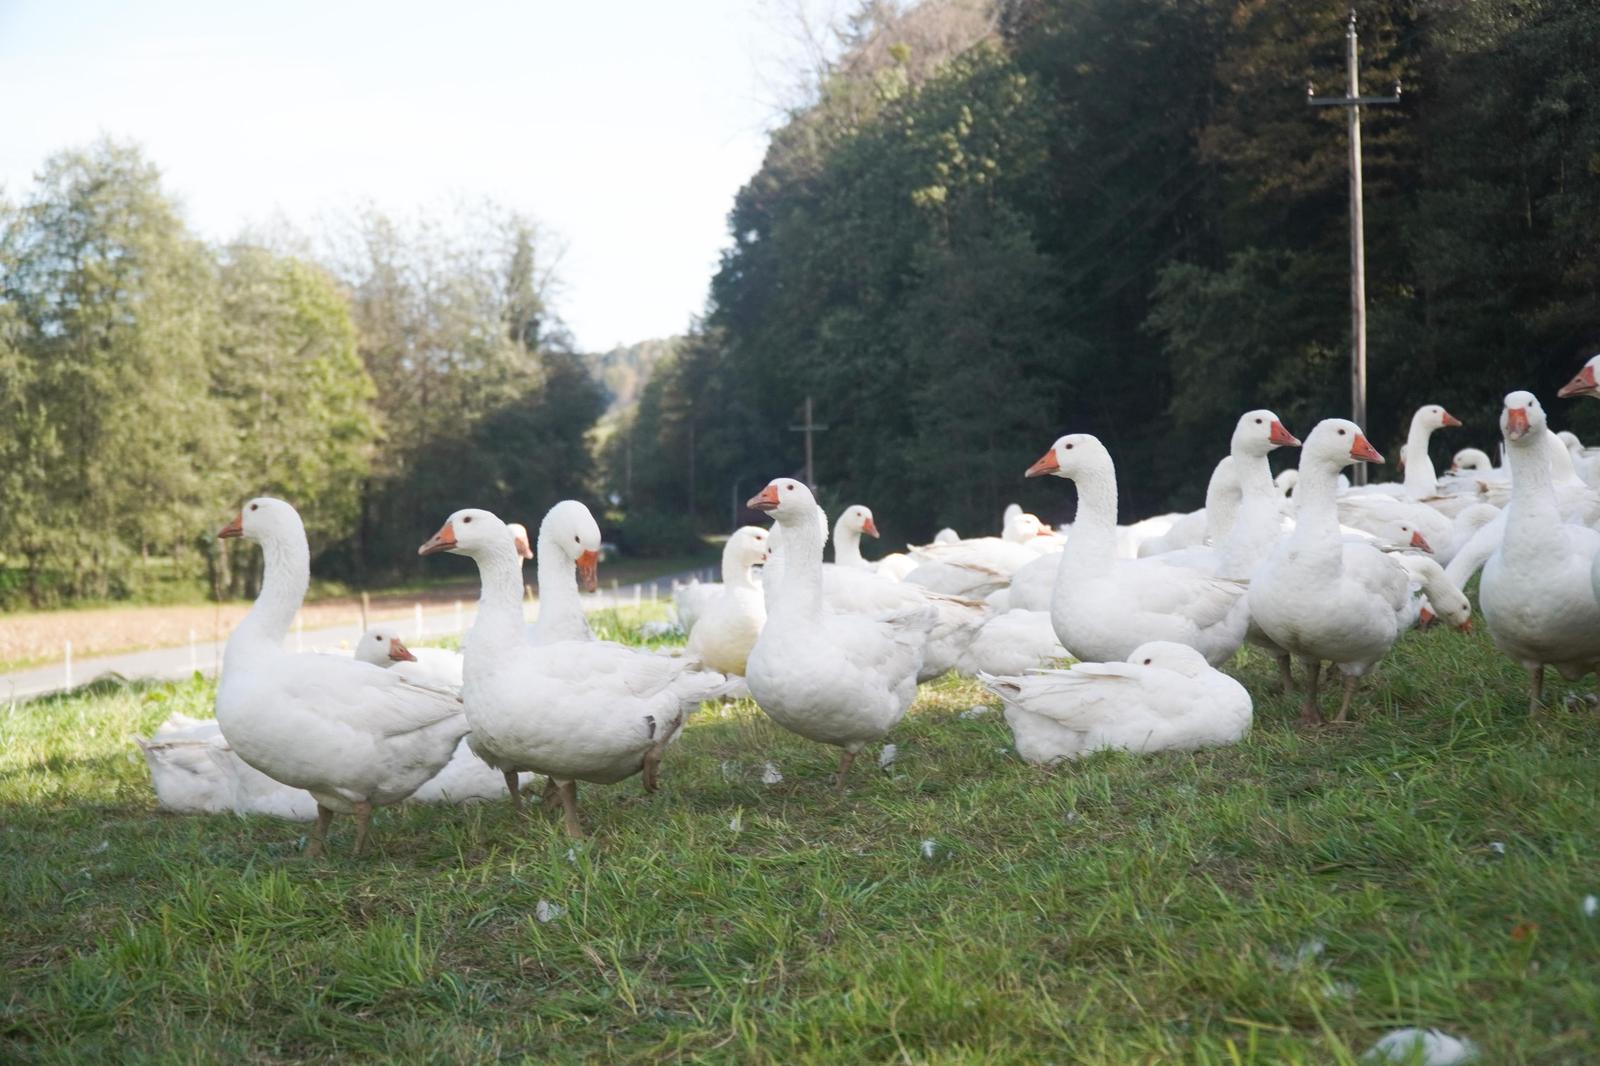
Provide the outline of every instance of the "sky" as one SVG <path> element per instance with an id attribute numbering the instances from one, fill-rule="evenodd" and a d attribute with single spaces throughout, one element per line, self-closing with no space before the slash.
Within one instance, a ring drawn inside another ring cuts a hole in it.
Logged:
<path id="1" fill-rule="evenodd" d="M 92 0 L 0 0 L 0 99 L 7 100 L 5 132 L 0 138 L 0 189 L 18 199 L 48 155 L 108 135 L 141 143 L 197 234 L 218 241 L 280 218 L 311 234 L 320 218 L 367 202 L 400 217 L 485 195 L 534 217 L 562 243 L 556 308 L 584 351 L 682 332 L 704 306 L 707 284 L 727 239 L 725 221 L 736 191 L 755 171 L 803 52 L 794 33 L 798 11 L 828 15 L 822 0 L 457 0 L 447 3 L 277 0 L 260 4 Z"/>

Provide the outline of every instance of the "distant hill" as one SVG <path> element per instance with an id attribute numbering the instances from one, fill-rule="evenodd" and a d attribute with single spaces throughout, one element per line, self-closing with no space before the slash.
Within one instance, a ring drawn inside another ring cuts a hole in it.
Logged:
<path id="1" fill-rule="evenodd" d="M 682 341 L 681 336 L 641 341 L 602 353 L 590 353 L 585 358 L 595 379 L 600 382 L 607 394 L 607 409 L 601 420 L 601 427 L 609 428 L 634 408 L 644 387 L 657 365 L 666 357 L 675 352 Z"/>

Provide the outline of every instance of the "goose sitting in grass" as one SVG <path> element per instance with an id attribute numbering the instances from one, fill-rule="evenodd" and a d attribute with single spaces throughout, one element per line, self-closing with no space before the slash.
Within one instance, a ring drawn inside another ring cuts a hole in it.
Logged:
<path id="1" fill-rule="evenodd" d="M 1124 662 L 1083 662 L 1062 670 L 1040 670 L 1017 676 L 980 675 L 980 682 L 1002 700 L 1018 754 L 1027 762 L 1045 765 L 1107 748 L 1145 753 L 1169 750 L 1188 750 L 1236 743 L 1248 735 L 1254 707 L 1247 691 L 1235 680 L 1211 667 L 1201 653 L 1186 645 L 1154 640 L 1137 647 Z"/>
<path id="2" fill-rule="evenodd" d="M 824 607 L 823 549 L 827 534 L 826 518 L 808 488 L 797 480 L 782 478 L 773 481 L 747 505 L 773 515 L 782 534 L 782 572 L 767 581 L 767 621 L 750 656 L 746 678 L 755 701 L 778 725 L 804 737 L 843 749 L 834 786 L 842 792 L 852 762 L 862 748 L 881 739 L 903 716 L 915 697 L 925 642 L 935 621 L 935 609 L 922 602 L 877 615 L 843 613 Z"/>
<path id="3" fill-rule="evenodd" d="M 1537 399 L 1530 392 L 1518 391 L 1506 395 L 1500 421 L 1512 475 L 1512 494 L 1505 513 L 1504 536 L 1483 567 L 1479 603 L 1496 647 L 1522 665 L 1530 677 L 1530 713 L 1537 713 L 1542 699 L 1544 668 L 1552 665 L 1569 681 L 1600 669 L 1600 593 L 1593 581 L 1596 567 L 1600 567 L 1600 531 L 1563 521 L 1552 474 L 1547 419 Z"/>
<path id="4" fill-rule="evenodd" d="M 459 698 L 449 688 L 415 680 L 351 658 L 284 651 L 283 642 L 309 583 L 309 550 L 299 514 L 283 500 L 261 497 L 249 501 L 218 537 L 244 537 L 261 545 L 266 566 L 262 587 L 254 607 L 228 638 L 216 699 L 216 716 L 225 740 L 240 759 L 278 782 L 308 791 L 318 802 L 318 818 L 309 853 L 319 855 L 326 849 L 326 832 L 336 812 L 356 817 L 355 855 L 364 851 L 373 809 L 406 799 L 445 765 L 468 727 Z"/>
<path id="5" fill-rule="evenodd" d="M 317 815 L 316 801 L 305 791 L 280 784 L 243 762 L 228 746 L 215 719 L 197 719 L 175 711 L 148 739 L 133 738 L 145 757 L 158 803 L 164 809 L 182 813 L 235 813 L 241 815 L 264 815 L 297 821 L 312 821 Z"/>
<path id="6" fill-rule="evenodd" d="M 861 538 L 863 534 L 877 540 L 880 536 L 871 509 L 859 504 L 846 507 L 834 523 L 832 541 L 835 565 L 869 571 L 875 570 L 875 566 L 862 556 L 860 548 Z"/>
<path id="7" fill-rule="evenodd" d="M 482 590 L 478 613 L 466 645 L 463 694 L 475 752 L 499 769 L 538 772 L 550 777 L 562 802 L 567 832 L 581 838 L 576 781 L 610 784 L 642 772 L 648 789 L 653 790 L 662 751 L 700 700 L 717 697 L 727 682 L 723 675 L 696 670 L 690 662 L 606 642 L 564 639 L 538 644 L 529 639 L 522 622 L 520 564 L 504 522 L 487 510 L 463 509 L 452 514 L 436 534 L 418 549 L 422 556 L 446 551 L 472 558 L 479 567 Z M 584 505 L 566 500 L 548 513 L 540 528 L 537 556 L 546 600 L 540 620 L 551 607 L 550 589 L 562 588 L 576 566 L 587 587 L 595 586 L 599 531 Z M 563 627 L 567 621 L 552 614 L 551 627 Z"/>
<path id="8" fill-rule="evenodd" d="M 712 669 L 727 674 L 744 676 L 748 658 L 766 618 L 764 593 L 753 572 L 768 560 L 768 531 L 762 527 L 746 526 L 735 531 L 725 544 L 721 562 L 722 581 L 720 594 L 705 605 L 688 639 L 687 652 Z"/>

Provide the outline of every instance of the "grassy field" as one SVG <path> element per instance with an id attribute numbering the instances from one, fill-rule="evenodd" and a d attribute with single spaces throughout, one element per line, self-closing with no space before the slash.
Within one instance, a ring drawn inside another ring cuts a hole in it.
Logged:
<path id="1" fill-rule="evenodd" d="M 663 793 L 646 800 L 637 782 L 580 791 L 591 839 L 575 849 L 543 812 L 519 823 L 503 805 L 382 811 L 374 857 L 348 860 L 349 824 L 336 824 L 333 861 L 302 859 L 303 827 L 270 821 L 160 814 L 130 739 L 175 711 L 210 713 L 206 683 L 104 689 L 13 708 L 0 719 L 0 1061 L 467 1062 L 1349 1063 L 1391 1027 L 1424 1024 L 1474 1039 L 1490 1064 L 1600 1062 L 1600 916 L 1585 915 L 1584 897 L 1600 893 L 1600 719 L 1557 680 L 1552 709 L 1529 721 L 1521 673 L 1478 636 L 1436 632 L 1408 637 L 1358 704 L 1358 724 L 1305 731 L 1259 657 L 1236 668 L 1257 698 L 1255 734 L 1236 748 L 1190 755 L 1104 755 L 1047 772 L 1019 763 L 999 714 L 962 715 L 985 698 L 972 683 L 930 685 L 892 738 L 899 756 L 886 770 L 863 758 L 846 798 L 830 794 L 833 753 L 778 731 L 749 703 L 702 713 L 667 758 Z M 769 760 L 784 780 L 762 783 Z"/>

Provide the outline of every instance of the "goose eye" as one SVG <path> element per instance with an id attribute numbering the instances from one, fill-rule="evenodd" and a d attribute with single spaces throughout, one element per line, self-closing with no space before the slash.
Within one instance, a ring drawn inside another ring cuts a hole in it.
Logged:
<path id="1" fill-rule="evenodd" d="M 259 510 L 259 505 L 252 503 L 249 509 L 253 512 Z"/>
<path id="2" fill-rule="evenodd" d="M 1143 662 L 1144 665 L 1152 665 L 1153 660 L 1150 658 L 1146 658 Z"/>
<path id="3" fill-rule="evenodd" d="M 1346 429 L 1341 428 L 1337 431 L 1340 436 L 1346 435 Z"/>
<path id="4" fill-rule="evenodd" d="M 574 535 L 574 542 L 576 543 L 580 543 L 580 538 L 578 535 Z"/>
<path id="5" fill-rule="evenodd" d="M 377 642 L 382 642 L 382 635 L 375 635 L 373 639 Z"/>
<path id="6" fill-rule="evenodd" d="M 786 491 L 793 491 L 795 488 L 794 484 L 791 483 L 786 485 Z"/>
<path id="7" fill-rule="evenodd" d="M 1254 420 L 1255 424 L 1259 425 L 1263 423 L 1261 418 L 1257 418 Z"/>
<path id="8" fill-rule="evenodd" d="M 1075 446 L 1071 443 L 1067 443 L 1065 446 L 1065 450 L 1071 450 Z"/>
<path id="9" fill-rule="evenodd" d="M 473 520 L 471 516 L 465 516 L 462 520 L 464 524 L 469 523 Z"/>

